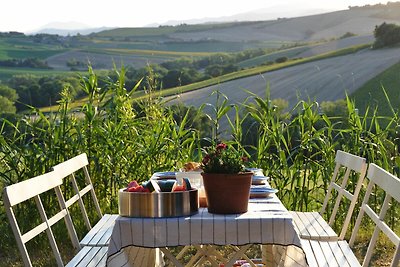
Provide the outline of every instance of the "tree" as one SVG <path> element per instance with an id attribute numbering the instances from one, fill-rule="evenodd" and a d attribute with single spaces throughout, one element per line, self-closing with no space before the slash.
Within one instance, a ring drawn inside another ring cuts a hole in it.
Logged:
<path id="1" fill-rule="evenodd" d="M 0 114 L 3 113 L 15 113 L 16 111 L 15 102 L 18 98 L 18 95 L 15 90 L 5 85 L 1 84 L 0 85 Z"/>
<path id="2" fill-rule="evenodd" d="M 16 106 L 15 108 L 14 103 L 7 98 L 3 96 L 0 95 L 0 114 L 5 113 L 15 113 L 16 111 Z"/>
<path id="3" fill-rule="evenodd" d="M 5 85 L 1 84 L 0 85 L 0 96 L 2 96 L 8 99 L 13 102 L 14 102 L 18 99 L 18 95 L 16 91 L 16 90 L 13 89 Z"/>
<path id="4" fill-rule="evenodd" d="M 400 43 L 400 26 L 399 26 L 395 24 L 388 24 L 384 22 L 380 25 L 375 27 L 374 34 L 375 39 L 374 46 L 376 48 L 395 45 Z"/>

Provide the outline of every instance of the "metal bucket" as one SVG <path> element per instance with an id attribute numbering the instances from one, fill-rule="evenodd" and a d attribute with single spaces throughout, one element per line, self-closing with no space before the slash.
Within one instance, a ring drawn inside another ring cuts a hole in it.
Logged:
<path id="1" fill-rule="evenodd" d="M 197 189 L 187 191 L 151 193 L 131 192 L 123 191 L 126 189 L 119 189 L 119 215 L 127 217 L 149 217 L 153 218 L 166 217 L 175 217 L 192 215 L 198 212 L 198 193 Z"/>

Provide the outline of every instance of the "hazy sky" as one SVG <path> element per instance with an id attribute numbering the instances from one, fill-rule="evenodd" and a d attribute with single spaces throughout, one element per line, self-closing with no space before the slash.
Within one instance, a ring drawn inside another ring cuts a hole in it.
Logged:
<path id="1" fill-rule="evenodd" d="M 154 23 L 162 23 L 172 20 L 183 20 L 210 17 L 216 17 L 227 16 L 254 10 L 282 6 L 287 10 L 303 8 L 333 10 L 347 9 L 348 6 L 359 6 L 367 4 L 375 4 L 382 1 L 364 0 L 334 0 L 330 1 L 322 0 L 248 0 L 244 1 L 230 0 L 198 0 L 194 1 L 186 0 L 119 0 L 109 1 L 99 0 L 95 1 L 91 0 L 2 0 L 0 6 L 0 31 L 14 31 L 27 32 L 39 29 L 48 23 L 59 22 L 76 22 L 84 24 L 90 27 L 99 27 L 103 26 L 114 27 L 139 27 Z"/>

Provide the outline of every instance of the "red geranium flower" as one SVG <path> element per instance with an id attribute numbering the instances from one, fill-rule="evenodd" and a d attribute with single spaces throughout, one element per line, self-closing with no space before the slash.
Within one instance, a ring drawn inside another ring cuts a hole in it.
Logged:
<path id="1" fill-rule="evenodd" d="M 217 145 L 216 148 L 217 152 L 219 150 L 223 150 L 227 148 L 227 145 L 223 143 L 221 143 Z"/>
<path id="2" fill-rule="evenodd" d="M 202 168 L 205 173 L 237 173 L 245 171 L 245 167 L 243 163 L 248 161 L 248 157 L 243 157 L 243 153 L 233 146 L 229 146 L 224 143 L 219 143 L 218 145 L 205 148 L 203 150 L 205 153 L 202 162 Z"/>
<path id="3" fill-rule="evenodd" d="M 206 155 L 205 155 L 202 161 L 202 164 L 205 165 L 209 162 L 210 158 L 210 155 L 208 154 Z"/>

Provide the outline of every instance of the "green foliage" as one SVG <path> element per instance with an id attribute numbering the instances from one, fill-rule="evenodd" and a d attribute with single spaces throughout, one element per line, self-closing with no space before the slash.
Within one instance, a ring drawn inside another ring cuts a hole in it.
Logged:
<path id="1" fill-rule="evenodd" d="M 23 110 L 29 108 L 25 105 L 36 107 L 50 106 L 56 104 L 60 100 L 61 96 L 60 94 L 65 87 L 70 88 L 70 97 L 76 97 L 80 93 L 79 82 L 77 78 L 66 76 L 44 76 L 44 77 L 33 75 L 25 74 L 23 75 L 15 75 L 8 81 L 8 85 L 16 90 L 19 96 L 19 102 L 17 105 L 17 110 Z"/>
<path id="2" fill-rule="evenodd" d="M 1 84 L 0 85 L 0 114 L 3 113 L 15 113 L 16 111 L 15 102 L 18 98 L 18 95 L 15 90 L 5 85 Z"/>
<path id="3" fill-rule="evenodd" d="M 379 48 L 388 46 L 392 46 L 398 44 L 400 44 L 400 26 L 399 26 L 395 24 L 388 24 L 384 22 L 380 25 L 375 27 L 374 34 L 375 39 L 374 46 L 375 48 Z"/>
<path id="4" fill-rule="evenodd" d="M 244 158 L 242 154 L 233 147 L 229 146 L 224 143 L 220 143 L 204 149 L 205 154 L 202 160 L 202 166 L 201 164 L 202 170 L 206 173 L 237 173 L 245 171 L 244 162 Z"/>
<path id="5" fill-rule="evenodd" d="M 48 63 L 37 58 L 27 58 L 25 59 L 16 59 L 0 60 L 0 66 L 7 67 L 11 67 L 30 68 L 49 69 L 51 68 L 46 64 Z"/>
<path id="6" fill-rule="evenodd" d="M 289 59 L 286 57 L 280 57 L 276 59 L 275 62 L 278 63 L 283 63 L 287 61 Z"/>
<path id="7" fill-rule="evenodd" d="M 339 39 L 343 39 L 351 37 L 357 36 L 357 34 L 350 32 L 346 32 L 346 33 L 342 35 Z"/>
<path id="8" fill-rule="evenodd" d="M 1 95 L 0 96 L 0 114 L 5 113 L 14 113 L 16 112 L 16 108 L 13 102 L 9 99 Z"/>
<path id="9" fill-rule="evenodd" d="M 346 100 L 342 99 L 335 101 L 323 101 L 321 104 L 321 109 L 323 113 L 330 117 L 343 117 L 347 115 L 347 104 Z"/>
<path id="10" fill-rule="evenodd" d="M 13 102 L 14 102 L 18 99 L 18 95 L 15 90 L 3 84 L 0 84 L 0 96 L 2 96 L 8 99 Z"/>

